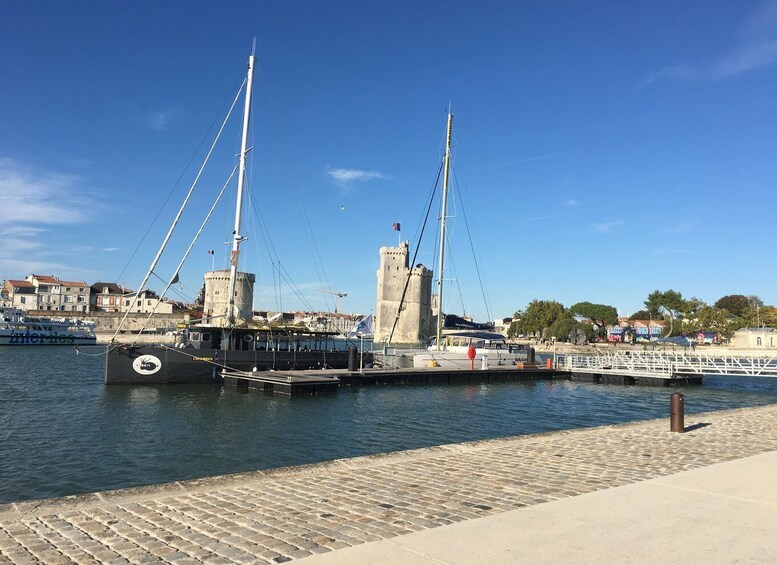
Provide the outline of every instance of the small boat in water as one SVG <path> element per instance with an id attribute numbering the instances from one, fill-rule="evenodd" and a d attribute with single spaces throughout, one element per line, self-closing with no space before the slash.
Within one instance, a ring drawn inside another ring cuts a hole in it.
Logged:
<path id="1" fill-rule="evenodd" d="M 413 364 L 414 368 L 429 367 L 435 367 L 465 369 L 470 369 L 473 365 L 478 369 L 484 364 L 488 366 L 516 365 L 518 363 L 535 363 L 534 352 L 530 346 L 524 345 L 509 344 L 503 335 L 495 332 L 477 331 L 464 331 L 444 333 L 439 348 L 435 337 L 431 339 L 427 352 L 413 354 Z"/>
<path id="2" fill-rule="evenodd" d="M 5 346 L 91 345 L 96 343 L 96 337 L 94 331 L 94 325 L 83 321 L 64 318 L 34 317 L 27 317 L 24 311 L 17 308 L 5 307 L 0 307 L 0 345 Z"/>

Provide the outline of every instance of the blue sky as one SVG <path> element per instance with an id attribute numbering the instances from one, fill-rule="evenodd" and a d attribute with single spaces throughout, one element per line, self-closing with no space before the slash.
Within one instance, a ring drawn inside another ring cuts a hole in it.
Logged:
<path id="1" fill-rule="evenodd" d="M 454 112 L 454 185 L 465 205 L 453 208 L 451 240 L 455 282 L 447 284 L 448 311 L 488 317 L 473 264 L 464 214 L 479 258 L 492 318 L 510 315 L 534 298 L 607 303 L 626 316 L 639 308 L 650 291 L 671 288 L 711 303 L 727 293 L 756 294 L 769 304 L 777 303 L 774 214 L 777 173 L 777 2 L 556 2 L 297 2 L 4 2 L 0 17 L 0 279 L 19 278 L 33 272 L 86 281 L 115 280 L 137 287 L 204 153 L 200 143 L 236 88 L 256 35 L 258 64 L 253 114 L 251 193 L 281 264 L 307 298 L 301 302 L 286 286 L 276 291 L 274 269 L 253 213 L 246 221 L 245 269 L 257 273 L 256 307 L 285 309 L 334 307 L 334 300 L 319 289 L 347 292 L 342 311 L 366 313 L 374 308 L 378 248 L 398 242 L 391 223 L 399 221 L 413 246 L 442 152 L 448 102 Z M 232 167 L 239 129 L 232 126 L 209 168 L 169 259 L 157 271 L 166 277 Z M 182 272 L 183 294 L 191 297 L 201 283 L 203 271 L 224 266 L 232 219 L 231 191 Z M 424 239 L 418 260 L 431 267 L 435 259 L 432 231 Z M 149 225 L 183 173 L 183 177 L 156 223 Z M 325 270 L 315 269 L 317 248 Z"/>

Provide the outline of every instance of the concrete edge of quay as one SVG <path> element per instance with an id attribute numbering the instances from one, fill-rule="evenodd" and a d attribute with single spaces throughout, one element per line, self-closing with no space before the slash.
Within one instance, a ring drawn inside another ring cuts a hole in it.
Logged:
<path id="1" fill-rule="evenodd" d="M 511 436 L 435 446 L 357 456 L 301 465 L 249 471 L 184 480 L 153 484 L 52 498 L 27 500 L 0 504 L 0 521 L 19 520 L 74 510 L 80 510 L 118 504 L 161 499 L 208 491 L 217 488 L 235 487 L 250 481 L 265 479 L 297 478 L 325 474 L 327 470 L 354 470 L 367 469 L 405 460 L 417 461 L 432 458 L 442 453 L 466 453 L 519 442 L 528 444 L 542 442 L 555 436 L 593 434 L 604 429 L 623 430 L 649 427 L 668 437 L 681 441 L 683 437 L 693 433 L 694 429 L 722 415 L 732 415 L 775 410 L 777 404 L 717 411 L 687 414 L 686 434 L 672 433 L 669 428 L 669 417 L 635 421 L 597 426 L 556 430 L 541 433 Z"/>

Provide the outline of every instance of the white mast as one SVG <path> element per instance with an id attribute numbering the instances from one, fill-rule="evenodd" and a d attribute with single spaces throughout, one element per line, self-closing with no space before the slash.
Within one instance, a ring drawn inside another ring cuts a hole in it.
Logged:
<path id="1" fill-rule="evenodd" d="M 235 293 L 240 243 L 245 239 L 240 234 L 244 185 L 246 176 L 246 157 L 248 150 L 247 146 L 252 92 L 252 85 L 255 56 L 252 51 L 248 61 L 248 68 L 242 134 L 241 149 L 239 160 L 239 172 L 232 249 L 230 257 L 230 272 L 226 320 L 228 326 L 234 326 L 235 320 Z"/>
<path id="2" fill-rule="evenodd" d="M 453 116 L 449 109 L 448 114 L 444 166 L 443 187 L 440 224 L 440 238 L 438 268 L 438 309 L 436 335 L 436 347 L 438 351 L 441 349 L 441 343 L 442 329 L 444 320 L 443 311 L 443 295 L 444 263 L 446 236 L 447 202 L 448 194 L 450 162 L 452 128 Z"/>

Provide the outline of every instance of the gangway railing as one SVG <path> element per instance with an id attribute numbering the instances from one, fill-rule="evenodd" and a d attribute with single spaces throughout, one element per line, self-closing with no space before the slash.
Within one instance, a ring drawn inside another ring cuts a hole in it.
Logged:
<path id="1" fill-rule="evenodd" d="M 639 376 L 673 377 L 687 375 L 720 375 L 764 377 L 777 377 L 777 352 L 750 352 L 746 353 L 722 351 L 704 352 L 691 352 L 629 350 L 625 351 L 604 352 L 593 355 L 565 354 L 557 356 L 556 368 L 574 373 L 621 374 Z"/>

